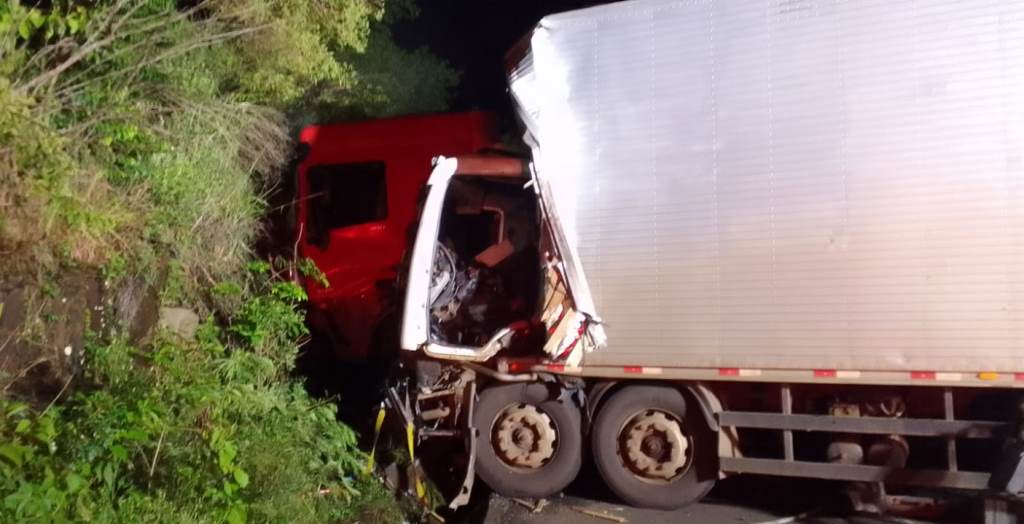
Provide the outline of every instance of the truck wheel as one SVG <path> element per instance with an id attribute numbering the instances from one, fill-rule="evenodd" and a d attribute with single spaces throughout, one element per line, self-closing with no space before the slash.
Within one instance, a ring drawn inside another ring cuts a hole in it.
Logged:
<path id="1" fill-rule="evenodd" d="M 597 414 L 592 433 L 592 446 L 596 465 L 609 488 L 627 503 L 641 507 L 664 509 L 675 509 L 700 499 L 713 487 L 717 474 L 717 460 L 714 436 L 696 411 L 688 416 L 685 398 L 676 388 L 660 386 L 628 386 L 614 393 Z"/>
<path id="2" fill-rule="evenodd" d="M 581 467 L 582 455 L 581 416 L 577 406 L 568 399 L 553 398 L 547 386 L 540 384 L 514 384 L 498 386 L 483 390 L 475 407 L 474 426 L 479 432 L 476 465 L 477 474 L 496 492 L 509 497 L 542 498 L 558 493 L 574 479 Z"/>

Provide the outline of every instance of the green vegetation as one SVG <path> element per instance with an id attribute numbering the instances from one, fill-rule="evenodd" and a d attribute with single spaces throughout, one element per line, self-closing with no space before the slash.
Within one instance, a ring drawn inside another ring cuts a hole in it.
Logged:
<path id="1" fill-rule="evenodd" d="M 5 258 L 0 283 L 35 278 L 40 308 L 27 308 L 24 325 L 61 324 L 67 316 L 89 317 L 94 311 L 52 312 L 43 306 L 69 293 L 52 275 L 95 272 L 109 298 L 138 280 L 157 293 L 159 304 L 188 307 L 205 319 L 194 339 L 158 330 L 135 340 L 114 319 L 88 334 L 81 362 L 61 363 L 82 369 L 49 403 L 15 399 L 7 389 L 29 369 L 0 369 L 0 407 L 0 522 L 278 522 L 395 521 L 402 515 L 379 483 L 361 473 L 365 460 L 350 429 L 336 422 L 334 405 L 311 399 L 292 375 L 293 362 L 306 332 L 300 311 L 304 292 L 275 273 L 282 268 L 253 260 L 251 249 L 265 205 L 263 199 L 288 161 L 294 125 L 303 121 L 442 109 L 458 75 L 426 52 L 400 50 L 390 39 L 387 22 L 416 13 L 408 0 L 68 0 L 39 3 L 0 0 L 0 251 Z M 21 348 L 47 348 L 49 330 L 36 327 Z M 0 337 L 0 352 L 15 349 Z"/>
<path id="2" fill-rule="evenodd" d="M 3 402 L 0 430 L 0 493 L 4 494 L 0 515 L 4 521 L 183 522 L 330 522 L 339 520 L 394 521 L 402 517 L 388 494 L 373 480 L 360 475 L 366 459 L 357 449 L 353 432 L 336 421 L 334 405 L 314 403 L 299 385 L 288 379 L 296 349 L 295 341 L 305 333 L 302 315 L 295 308 L 305 295 L 294 283 L 270 281 L 263 267 L 256 267 L 246 286 L 233 291 L 248 298 L 222 328 L 210 318 L 202 325 L 194 341 L 183 341 L 166 332 L 140 350 L 118 340 L 90 345 L 87 356 L 88 389 L 76 393 L 70 401 L 35 413 L 23 403 Z"/>

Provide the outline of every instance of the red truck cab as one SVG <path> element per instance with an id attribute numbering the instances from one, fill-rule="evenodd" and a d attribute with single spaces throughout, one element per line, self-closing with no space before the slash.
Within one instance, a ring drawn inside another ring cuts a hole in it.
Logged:
<path id="1" fill-rule="evenodd" d="M 481 112 L 462 113 L 403 117 L 350 123 L 310 126 L 302 129 L 299 140 L 305 155 L 297 166 L 297 213 L 295 231 L 298 255 L 312 260 L 326 278 L 329 285 L 325 287 L 312 278 L 303 278 L 310 303 L 309 322 L 314 330 L 329 337 L 337 357 L 348 360 L 364 360 L 370 357 L 374 334 L 381 321 L 392 309 L 392 295 L 398 269 L 409 240 L 409 228 L 416 219 L 418 196 L 431 171 L 432 157 L 473 153 L 499 142 L 497 119 L 493 115 Z"/>

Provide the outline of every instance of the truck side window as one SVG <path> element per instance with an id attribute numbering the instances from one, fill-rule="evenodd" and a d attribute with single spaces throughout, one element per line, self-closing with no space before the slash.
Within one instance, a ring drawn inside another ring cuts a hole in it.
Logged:
<path id="1" fill-rule="evenodd" d="M 310 227 L 309 236 L 310 242 L 323 247 L 327 243 L 329 230 L 384 220 L 387 216 L 387 197 L 385 171 L 385 165 L 382 161 L 314 166 L 308 172 L 310 194 L 308 223 Z"/>

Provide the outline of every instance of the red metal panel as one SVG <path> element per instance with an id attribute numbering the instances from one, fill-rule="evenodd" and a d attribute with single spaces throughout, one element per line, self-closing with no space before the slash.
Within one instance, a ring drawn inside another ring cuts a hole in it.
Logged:
<path id="1" fill-rule="evenodd" d="M 299 255 L 312 259 L 326 276 L 330 286 L 325 288 L 307 279 L 305 284 L 313 310 L 310 320 L 316 328 L 333 331 L 348 341 L 345 357 L 366 358 L 374 327 L 389 308 L 389 289 L 395 280 L 407 242 L 408 231 L 415 219 L 418 195 L 430 172 L 432 158 L 439 155 L 452 156 L 474 153 L 496 144 L 500 138 L 496 116 L 482 112 L 468 113 L 413 116 L 351 123 L 309 126 L 301 131 L 299 141 L 307 147 L 307 154 L 297 168 L 297 208 L 296 233 Z M 308 242 L 309 171 L 313 166 L 382 161 L 385 165 L 388 216 L 384 220 L 335 229 L 329 232 L 329 238 L 324 248 Z"/>

